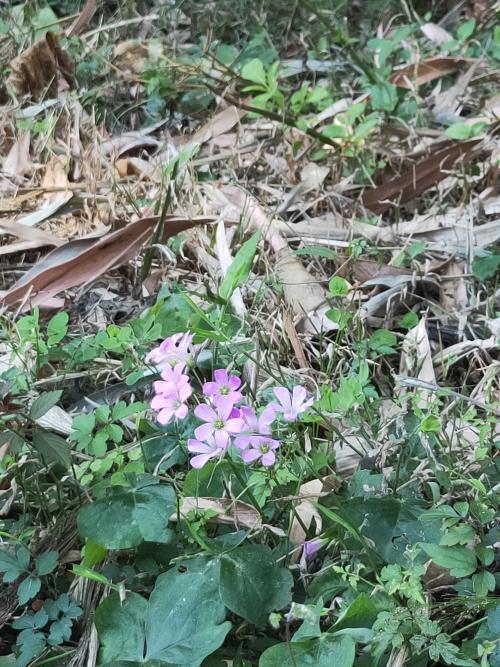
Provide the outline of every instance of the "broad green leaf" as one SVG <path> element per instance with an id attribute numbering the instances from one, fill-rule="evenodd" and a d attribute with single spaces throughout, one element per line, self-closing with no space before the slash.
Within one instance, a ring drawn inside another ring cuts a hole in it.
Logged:
<path id="1" fill-rule="evenodd" d="M 58 563 L 59 555 L 57 551 L 48 551 L 43 553 L 36 558 L 36 571 L 39 576 L 43 576 L 48 574 L 54 571 Z"/>
<path id="2" fill-rule="evenodd" d="M 72 568 L 72 572 L 74 575 L 89 579 L 101 583 L 105 585 L 110 585 L 112 582 L 104 575 L 88 567 L 81 565 L 74 564 Z"/>
<path id="3" fill-rule="evenodd" d="M 196 667 L 222 644 L 231 626 L 229 622 L 224 621 L 225 611 L 218 590 L 219 585 L 218 562 L 201 560 L 184 563 L 181 571 L 176 566 L 158 577 L 149 601 L 134 593 L 128 595 L 123 605 L 118 594 L 112 594 L 98 608 L 96 614 L 96 624 L 101 644 L 101 663 L 108 666 L 116 661 L 129 661 L 142 665 L 150 665 L 155 662 L 171 667 L 181 665 Z"/>
<path id="4" fill-rule="evenodd" d="M 339 297 L 346 296 L 349 291 L 349 285 L 347 281 L 343 278 L 339 276 L 334 276 L 330 281 L 329 285 L 329 289 L 330 293 L 333 297 Z"/>
<path id="5" fill-rule="evenodd" d="M 58 313 L 53 317 L 52 317 L 47 326 L 48 345 L 51 346 L 55 345 L 60 342 L 67 332 L 67 326 L 69 319 L 69 314 L 63 311 Z"/>
<path id="6" fill-rule="evenodd" d="M 3 572 L 3 581 L 6 583 L 10 583 L 14 581 L 27 570 L 30 560 L 30 552 L 24 545 L 20 545 L 14 550 L 3 548 L 0 549 L 0 572 Z"/>
<path id="7" fill-rule="evenodd" d="M 41 586 L 41 581 L 39 577 L 29 576 L 21 582 L 18 588 L 17 592 L 19 604 L 23 605 L 36 596 L 40 590 Z"/>
<path id="8" fill-rule="evenodd" d="M 81 535 L 108 549 L 126 549 L 134 547 L 144 541 L 161 542 L 165 543 L 171 540 L 172 531 L 167 528 L 169 518 L 176 508 L 176 498 L 174 490 L 169 486 L 159 485 L 157 479 L 151 476 L 145 475 L 140 477 L 136 486 L 111 488 L 106 497 L 83 507 L 78 514 L 77 522 Z"/>
<path id="9" fill-rule="evenodd" d="M 425 433 L 438 433 L 442 430 L 442 426 L 439 418 L 433 415 L 429 415 L 423 419 L 420 424 L 420 430 Z"/>
<path id="10" fill-rule="evenodd" d="M 346 628 L 371 628 L 377 617 L 380 612 L 390 608 L 390 600 L 385 596 L 380 594 L 377 596 L 370 596 L 366 593 L 361 593 L 355 599 L 340 616 L 336 623 L 331 627 L 330 632 L 335 633 L 340 630 Z"/>
<path id="11" fill-rule="evenodd" d="M 70 447 L 64 438 L 51 432 L 40 429 L 36 429 L 33 434 L 32 445 L 41 456 L 45 463 L 56 463 L 68 468 L 70 464 Z"/>
<path id="12" fill-rule="evenodd" d="M 36 420 L 45 415 L 58 401 L 62 393 L 62 390 L 51 391 L 45 392 L 36 398 L 31 407 L 30 412 L 30 417 L 32 420 Z"/>
<path id="13" fill-rule="evenodd" d="M 223 602 L 234 613 L 259 626 L 264 625 L 272 611 L 281 609 L 290 602 L 293 579 L 289 570 L 276 564 L 269 546 L 253 544 L 243 546 L 224 555 L 221 559 L 220 584 L 220 591 Z"/>
<path id="14" fill-rule="evenodd" d="M 372 86 L 370 90 L 372 109 L 389 112 L 394 110 L 398 102 L 398 98 L 397 89 L 395 85 L 389 82 L 384 82 Z"/>
<path id="15" fill-rule="evenodd" d="M 485 570 L 473 575 L 472 579 L 473 583 L 473 589 L 476 594 L 480 597 L 486 597 L 489 592 L 494 592 L 496 587 L 496 583 L 495 576 L 490 572 Z"/>
<path id="16" fill-rule="evenodd" d="M 487 280 L 493 278 L 496 274 L 500 267 L 500 255 L 489 255 L 482 257 L 475 257 L 472 263 L 472 270 L 475 277 L 480 280 Z"/>
<path id="17" fill-rule="evenodd" d="M 460 578 L 469 576 L 475 572 L 477 565 L 475 553 L 465 547 L 461 546 L 446 547 L 448 546 L 439 546 L 435 544 L 419 543 L 419 547 L 439 566 L 449 569 L 451 575 Z"/>
<path id="18" fill-rule="evenodd" d="M 500 636 L 500 604 L 497 604 L 496 606 L 489 609 L 487 613 L 487 625 L 490 631 L 495 635 Z"/>
<path id="19" fill-rule="evenodd" d="M 236 289 L 246 281 L 249 275 L 256 252 L 258 243 L 260 239 L 260 231 L 256 231 L 241 247 L 235 256 L 233 261 L 229 267 L 227 273 L 220 284 L 219 291 L 219 296 L 227 301 Z"/>
<path id="20" fill-rule="evenodd" d="M 340 636 L 324 633 L 320 638 L 308 641 L 277 644 L 264 652 L 259 661 L 259 667 L 350 667 L 354 664 L 355 654 L 355 645 L 352 639 L 346 635 Z"/>
<path id="21" fill-rule="evenodd" d="M 263 64 L 261 60 L 257 58 L 254 58 L 243 66 L 241 73 L 242 78 L 255 83 L 265 88 L 267 87 L 267 80 Z"/>
<path id="22" fill-rule="evenodd" d="M 128 594 L 122 603 L 118 594 L 114 593 L 106 598 L 96 610 L 95 621 L 101 646 L 101 664 L 106 664 L 114 660 L 127 661 L 142 663 L 144 659 L 145 627 L 148 608 L 148 603 L 146 599 L 134 592 Z"/>
<path id="23" fill-rule="evenodd" d="M 83 549 L 83 557 L 82 564 L 86 567 L 91 568 L 100 563 L 104 560 L 107 554 L 107 549 L 103 548 L 101 545 L 96 543 L 91 540 L 87 540 Z"/>
<path id="24" fill-rule="evenodd" d="M 305 246 L 296 250 L 292 254 L 299 256 L 306 256 L 319 257 L 327 259 L 338 259 L 338 252 L 334 249 L 328 247 L 318 246 Z"/>
<path id="25" fill-rule="evenodd" d="M 469 139 L 472 135 L 472 126 L 464 122 L 457 122 L 448 127 L 444 134 L 449 138 L 456 140 L 465 140 Z"/>

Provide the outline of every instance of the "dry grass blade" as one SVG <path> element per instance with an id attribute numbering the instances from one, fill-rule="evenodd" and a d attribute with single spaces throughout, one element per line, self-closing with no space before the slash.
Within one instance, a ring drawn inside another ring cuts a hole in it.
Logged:
<path id="1" fill-rule="evenodd" d="M 30 155 L 30 132 L 25 132 L 12 146 L 4 161 L 2 170 L 5 175 L 17 181 L 21 181 L 23 176 L 31 172 L 33 166 Z"/>
<path id="2" fill-rule="evenodd" d="M 67 31 L 67 37 L 77 36 L 81 34 L 86 28 L 94 15 L 97 9 L 97 4 L 96 0 L 87 0 L 87 1 L 81 12 L 79 16 Z"/>

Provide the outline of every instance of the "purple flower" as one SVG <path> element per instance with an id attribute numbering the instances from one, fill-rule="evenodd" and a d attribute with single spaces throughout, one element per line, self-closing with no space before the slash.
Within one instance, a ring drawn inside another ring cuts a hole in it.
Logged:
<path id="1" fill-rule="evenodd" d="M 171 366 L 165 366 L 161 373 L 162 380 L 153 383 L 154 390 L 156 394 L 170 393 L 173 387 L 180 387 L 184 385 L 189 385 L 189 376 L 184 374 L 185 364 L 180 362 L 173 367 Z"/>
<path id="2" fill-rule="evenodd" d="M 165 425 L 169 423 L 173 418 L 184 419 L 188 413 L 188 408 L 185 403 L 192 393 L 192 387 L 188 384 L 184 384 L 179 386 L 172 385 L 167 392 L 156 395 L 151 402 L 151 406 L 153 410 L 158 411 L 157 420 L 160 424 Z"/>
<path id="3" fill-rule="evenodd" d="M 212 435 L 204 443 L 196 439 L 189 439 L 187 447 L 189 452 L 198 454 L 190 460 L 191 466 L 197 469 L 202 468 L 210 459 L 219 458 L 225 453 L 227 447 L 218 447 Z"/>
<path id="4" fill-rule="evenodd" d="M 203 394 L 210 397 L 219 396 L 227 396 L 231 398 L 234 404 L 242 399 L 242 393 L 238 390 L 241 385 L 241 379 L 235 375 L 231 375 L 224 369 L 219 369 L 214 371 L 214 377 L 215 381 L 211 382 L 206 382 L 203 386 Z"/>
<path id="5" fill-rule="evenodd" d="M 274 393 L 280 404 L 273 404 L 277 412 L 281 412 L 285 421 L 295 421 L 301 413 L 307 410 L 314 402 L 314 397 L 307 398 L 307 393 L 304 387 L 296 385 L 291 393 L 286 387 L 278 387 L 274 388 Z"/>
<path id="6" fill-rule="evenodd" d="M 306 558 L 307 559 L 311 559 L 321 548 L 326 542 L 326 539 L 316 538 L 303 542 L 303 552 Z"/>
<path id="7" fill-rule="evenodd" d="M 271 435 L 271 426 L 275 419 L 276 415 L 276 404 L 269 404 L 258 417 L 254 410 L 247 406 L 243 406 L 239 409 L 240 415 L 244 422 L 243 432 L 235 438 L 235 444 L 241 449 L 247 448 L 249 442 L 249 438 L 253 435 Z"/>
<path id="8" fill-rule="evenodd" d="M 218 448 L 222 448 L 227 446 L 229 442 L 230 436 L 238 434 L 242 430 L 244 423 L 241 418 L 231 416 L 234 406 L 232 399 L 227 396 L 215 396 L 213 405 L 203 404 L 197 406 L 194 411 L 196 416 L 205 423 L 195 429 L 195 435 L 198 440 L 207 441 L 212 435 Z"/>
<path id="9" fill-rule="evenodd" d="M 161 370 L 168 365 L 174 365 L 180 362 L 185 365 L 190 363 L 192 356 L 192 343 L 193 335 L 187 332 L 175 334 L 164 340 L 160 345 L 149 352 L 145 359 L 147 363 L 151 363 Z"/>
<path id="10" fill-rule="evenodd" d="M 255 435 L 253 436 L 249 436 L 247 440 L 249 447 L 242 452 L 242 460 L 246 463 L 251 463 L 260 460 L 263 466 L 270 467 L 275 463 L 276 457 L 274 451 L 281 445 L 280 441 L 272 439 L 270 436 L 262 435 Z"/>

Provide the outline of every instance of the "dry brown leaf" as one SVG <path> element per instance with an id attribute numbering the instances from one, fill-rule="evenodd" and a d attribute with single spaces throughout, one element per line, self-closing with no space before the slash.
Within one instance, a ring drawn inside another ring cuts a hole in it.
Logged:
<path id="1" fill-rule="evenodd" d="M 30 132 L 25 132 L 19 139 L 15 141 L 5 159 L 2 167 L 2 171 L 5 175 L 14 179 L 19 182 L 23 176 L 31 172 L 33 165 L 30 155 Z"/>
<path id="2" fill-rule="evenodd" d="M 400 176 L 387 180 L 377 187 L 366 190 L 362 199 L 364 206 L 376 214 L 382 214 L 397 204 L 405 204 L 450 175 L 450 171 L 459 160 L 464 164 L 472 159 L 478 147 L 482 142 L 480 138 L 462 142 L 450 141 L 440 141 L 431 147 L 429 155 L 415 164 L 406 169 Z"/>
<path id="3" fill-rule="evenodd" d="M 62 204 L 67 202 L 72 198 L 73 194 L 69 188 L 70 184 L 67 174 L 67 170 L 66 161 L 61 157 L 53 156 L 46 165 L 46 169 L 41 186 L 44 190 L 48 190 L 44 194 L 44 202 L 51 204 L 59 203 Z"/>
<path id="4" fill-rule="evenodd" d="M 197 143 L 202 144 L 212 141 L 216 138 L 227 133 L 236 125 L 237 125 L 246 112 L 234 106 L 230 106 L 213 116 L 209 121 L 196 131 L 194 135 L 190 138 L 189 143 Z"/>
<path id="5" fill-rule="evenodd" d="M 437 24 L 429 22 L 422 25 L 421 29 L 425 36 L 430 40 L 439 45 L 447 43 L 453 40 L 453 36 L 447 31 L 443 28 Z"/>
<path id="6" fill-rule="evenodd" d="M 254 507 L 243 502 L 230 499 L 221 498 L 199 497 L 183 497 L 180 509 L 180 515 L 184 518 L 192 511 L 205 511 L 209 510 L 216 513 L 216 516 L 211 519 L 212 522 L 227 525 L 232 525 L 238 528 L 247 528 L 251 530 L 259 530 L 262 526 L 262 522 L 260 514 Z M 175 513 L 170 518 L 171 521 L 177 521 L 177 514 Z"/>
<path id="7" fill-rule="evenodd" d="M 138 220 L 112 233 L 98 239 L 82 239 L 70 242 L 51 252 L 30 270 L 9 290 L 3 295 L 0 303 L 5 306 L 29 299 L 29 303 L 23 303 L 23 310 L 30 306 L 37 305 L 65 290 L 80 285 L 87 285 L 105 272 L 120 265 L 138 253 L 149 238 L 158 221 L 158 216 Z M 207 217 L 189 219 L 176 216 L 166 216 L 164 228 L 164 238 L 168 238 L 199 224 L 211 223 L 212 219 Z"/>
<path id="8" fill-rule="evenodd" d="M 19 238 L 30 242 L 29 248 L 49 246 L 49 247 L 62 245 L 64 240 L 36 228 L 20 224 L 19 222 L 0 219 L 0 229 L 7 233 L 15 236 Z M 0 250 L 5 250 L 3 246 Z M 0 253 L 1 254 L 8 254 L 6 253 Z"/>
<path id="9" fill-rule="evenodd" d="M 479 61 L 470 58 L 450 57 L 433 57 L 403 67 L 397 70 L 391 75 L 390 80 L 393 84 L 401 88 L 410 89 L 415 86 L 419 86 L 434 80 L 455 72 L 468 64 L 470 65 Z"/>
<path id="10" fill-rule="evenodd" d="M 86 28 L 91 20 L 97 9 L 97 4 L 96 0 L 87 0 L 87 1 L 80 14 L 75 21 L 70 27 L 67 31 L 67 37 L 77 36 L 81 34 Z"/>
<path id="11" fill-rule="evenodd" d="M 400 363 L 400 374 L 420 380 L 425 383 L 435 385 L 437 384 L 429 339 L 427 332 L 427 325 L 426 318 L 422 317 L 419 322 L 418 325 L 408 331 L 403 342 Z M 433 393 L 423 388 L 420 392 L 419 406 L 424 410 L 432 400 Z"/>
<path id="12" fill-rule="evenodd" d="M 64 87 L 64 82 L 71 87 L 73 83 L 74 64 L 70 57 L 60 48 L 58 35 L 48 31 L 45 36 L 36 41 L 31 47 L 24 51 L 11 62 L 11 72 L 7 82 L 18 96 L 30 95 L 35 99 L 45 96 L 56 97 L 60 86 Z"/>
<path id="13" fill-rule="evenodd" d="M 219 191 L 236 210 L 243 220 L 247 220 L 250 225 L 261 231 L 263 237 L 271 246 L 276 256 L 275 267 L 279 278 L 283 286 L 285 300 L 291 307 L 294 314 L 300 321 L 300 326 L 307 330 L 316 332 L 320 330 L 332 330 L 335 326 L 326 316 L 326 311 L 330 308 L 327 304 L 327 292 L 309 273 L 297 258 L 291 254 L 289 246 L 287 242 L 258 204 L 255 199 L 249 197 L 239 188 L 235 186 L 226 186 Z"/>
<path id="14" fill-rule="evenodd" d="M 300 502 L 294 509 L 292 516 L 292 523 L 290 528 L 289 537 L 292 544 L 296 545 L 300 545 L 306 540 L 306 531 L 311 525 L 314 518 L 315 524 L 315 532 L 317 536 L 322 530 L 322 519 L 319 512 L 310 500 L 306 499 Z M 299 495 L 317 499 L 322 496 L 323 486 L 322 480 L 316 479 L 301 485 Z M 295 551 L 292 555 L 292 562 L 298 562 L 300 555 L 300 551 Z"/>
<path id="15" fill-rule="evenodd" d="M 352 273 L 356 279 L 361 283 L 363 283 L 374 278 L 388 276 L 412 275 L 412 271 L 403 267 L 399 267 L 388 265 L 380 265 L 380 263 L 372 260 L 364 260 L 356 259 L 352 262 L 351 262 L 342 269 L 338 274 L 345 277 Z"/>

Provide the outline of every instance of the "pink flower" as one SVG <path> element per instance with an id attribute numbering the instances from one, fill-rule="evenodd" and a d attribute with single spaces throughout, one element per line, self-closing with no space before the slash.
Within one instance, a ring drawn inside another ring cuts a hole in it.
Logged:
<path id="1" fill-rule="evenodd" d="M 320 538 L 317 538 L 306 541 L 304 541 L 302 545 L 303 547 L 303 552 L 306 558 L 307 559 L 311 559 L 322 547 L 327 541 L 327 540 Z"/>
<path id="2" fill-rule="evenodd" d="M 276 417 L 276 404 L 269 404 L 258 417 L 254 410 L 247 406 L 242 406 L 239 410 L 240 416 L 244 421 L 243 433 L 237 436 L 234 443 L 241 449 L 247 448 L 249 442 L 249 438 L 253 435 L 267 435 L 271 434 L 271 425 L 274 421 Z"/>
<path id="3" fill-rule="evenodd" d="M 278 387 L 274 388 L 274 393 L 280 404 L 273 403 L 277 412 L 281 412 L 285 421 L 295 421 L 301 413 L 305 412 L 314 402 L 314 397 L 307 398 L 307 393 L 304 387 L 296 385 L 291 393 L 286 387 Z"/>
<path id="4" fill-rule="evenodd" d="M 174 367 L 170 366 L 165 366 L 161 373 L 162 381 L 157 381 L 153 383 L 154 390 L 156 394 L 169 393 L 173 387 L 178 387 L 189 384 L 189 376 L 184 374 L 185 367 L 184 363 L 179 362 Z"/>
<path id="5" fill-rule="evenodd" d="M 206 382 L 203 386 L 203 394 L 206 396 L 227 396 L 231 398 L 234 404 L 242 399 L 242 393 L 238 390 L 241 385 L 241 379 L 235 375 L 231 375 L 224 369 L 219 369 L 214 372 L 215 382 Z"/>
<path id="6" fill-rule="evenodd" d="M 227 446 L 231 435 L 237 435 L 242 429 L 244 425 L 243 419 L 237 417 L 230 417 L 234 407 L 233 401 L 227 396 L 215 396 L 213 405 L 203 404 L 197 406 L 194 411 L 196 416 L 205 423 L 195 429 L 195 435 L 198 440 L 207 441 L 212 435 L 218 448 L 222 448 Z"/>
<path id="7" fill-rule="evenodd" d="M 183 384 L 179 386 L 172 385 L 167 392 L 156 395 L 151 402 L 151 406 L 153 410 L 158 411 L 157 420 L 160 424 L 165 425 L 169 423 L 173 418 L 184 419 L 188 413 L 188 408 L 185 403 L 192 393 L 192 387 L 188 384 Z"/>
<path id="8" fill-rule="evenodd" d="M 198 454 L 190 460 L 191 466 L 197 469 L 202 468 L 210 459 L 222 457 L 228 447 L 218 447 L 212 435 L 208 437 L 206 442 L 202 442 L 196 439 L 189 439 L 187 447 L 189 452 Z"/>
<path id="9" fill-rule="evenodd" d="M 192 343 L 193 335 L 188 332 L 175 334 L 164 340 L 160 345 L 149 352 L 145 359 L 147 363 L 151 363 L 161 369 L 168 365 L 174 365 L 179 362 L 185 365 L 190 363 L 192 356 Z"/>
<path id="10" fill-rule="evenodd" d="M 271 437 L 264 435 L 256 435 L 248 437 L 249 448 L 244 450 L 242 453 L 242 460 L 246 463 L 251 463 L 260 459 L 263 466 L 270 467 L 275 463 L 276 457 L 274 451 L 281 445 L 280 441 L 272 439 Z"/>

